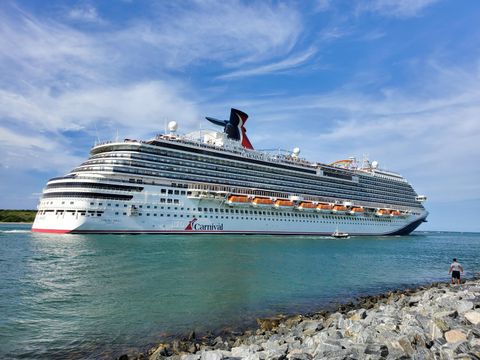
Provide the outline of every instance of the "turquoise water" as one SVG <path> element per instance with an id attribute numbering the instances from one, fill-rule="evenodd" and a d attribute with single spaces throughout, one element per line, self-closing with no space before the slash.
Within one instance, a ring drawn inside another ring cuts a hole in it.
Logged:
<path id="1" fill-rule="evenodd" d="M 74 235 L 31 234 L 27 225 L 0 225 L 0 358 L 109 358 L 133 349 L 143 349 L 167 336 L 195 330 L 202 331 L 251 325 L 257 317 L 279 313 L 310 312 L 336 302 L 344 302 L 357 296 L 382 292 L 387 289 L 404 287 L 436 280 L 447 280 L 450 261 L 453 256 L 458 257 L 466 270 L 466 276 L 472 276 L 480 270 L 480 234 L 464 233 L 418 233 L 405 237 L 370 237 L 343 239 L 308 237 L 241 236 Z"/>

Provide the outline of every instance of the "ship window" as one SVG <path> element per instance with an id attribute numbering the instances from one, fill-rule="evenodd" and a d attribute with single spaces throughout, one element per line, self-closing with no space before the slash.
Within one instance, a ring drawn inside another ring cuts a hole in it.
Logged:
<path id="1" fill-rule="evenodd" d="M 150 208 L 150 205 L 147 205 L 147 208 Z"/>
<path id="2" fill-rule="evenodd" d="M 120 207 L 119 206 L 118 202 L 117 204 L 115 204 L 116 207 Z"/>
<path id="3" fill-rule="evenodd" d="M 218 212 L 218 208 L 215 208 L 215 212 Z"/>
<path id="4" fill-rule="evenodd" d="M 172 190 L 168 190 L 168 194 L 173 194 L 173 191 Z"/>
<path id="5" fill-rule="evenodd" d="M 179 202 L 179 200 L 178 199 L 174 199 L 174 203 L 178 204 Z"/>
<path id="6" fill-rule="evenodd" d="M 181 195 L 185 195 L 187 193 L 185 191 L 181 191 Z"/>
<path id="7" fill-rule="evenodd" d="M 224 211 L 224 209 L 220 209 L 220 212 L 223 213 Z"/>
<path id="8" fill-rule="evenodd" d="M 145 214 L 148 216 L 150 216 L 150 213 Z"/>
<path id="9" fill-rule="evenodd" d="M 109 203 L 106 205 L 111 206 L 111 204 Z"/>
<path id="10" fill-rule="evenodd" d="M 167 199 L 167 203 L 172 203 L 172 199 Z"/>
<path id="11" fill-rule="evenodd" d="M 115 212 L 115 215 L 119 215 L 119 213 L 117 212 Z"/>
<path id="12" fill-rule="evenodd" d="M 162 187 L 161 192 L 162 194 L 166 193 L 166 189 L 163 189 Z"/>
<path id="13" fill-rule="evenodd" d="M 155 212 L 154 214 L 155 218 L 157 215 Z"/>
<path id="14" fill-rule="evenodd" d="M 174 193 L 175 195 L 179 195 L 179 190 L 175 190 Z"/>
<path id="15" fill-rule="evenodd" d="M 161 203 L 165 203 L 165 198 L 161 198 L 160 201 Z"/>
<path id="16" fill-rule="evenodd" d="M 213 212 L 213 208 L 209 208 L 209 211 L 212 212 Z"/>
<path id="17" fill-rule="evenodd" d="M 127 204 L 124 204 L 124 207 L 127 207 Z"/>
<path id="18" fill-rule="evenodd" d="M 73 200 L 71 203 L 70 201 L 70 204 L 74 204 Z"/>
<path id="19" fill-rule="evenodd" d="M 157 209 L 157 206 L 154 206 L 154 209 Z"/>
<path id="20" fill-rule="evenodd" d="M 123 212 L 123 215 L 127 215 L 127 213 L 125 212 Z"/>
<path id="21" fill-rule="evenodd" d="M 142 213 L 137 214 L 140 216 L 142 216 Z"/>
<path id="22" fill-rule="evenodd" d="M 97 214 L 98 217 L 102 216 L 102 214 L 98 213 Z"/>
<path id="23" fill-rule="evenodd" d="M 97 204 L 100 206 L 101 206 L 104 204 L 102 203 Z"/>

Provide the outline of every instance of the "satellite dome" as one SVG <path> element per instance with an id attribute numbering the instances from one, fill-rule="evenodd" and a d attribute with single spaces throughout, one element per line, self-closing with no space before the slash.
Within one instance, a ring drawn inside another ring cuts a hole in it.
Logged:
<path id="1" fill-rule="evenodd" d="M 176 121 L 170 121 L 168 124 L 168 130 L 171 132 L 176 132 L 176 131 L 178 127 L 178 125 Z"/>
<path id="2" fill-rule="evenodd" d="M 371 167 L 375 169 L 378 168 L 378 161 L 373 161 L 371 165 L 373 166 Z"/>
<path id="3" fill-rule="evenodd" d="M 293 156 L 298 156 L 300 153 L 300 148 L 296 147 L 293 149 Z"/>

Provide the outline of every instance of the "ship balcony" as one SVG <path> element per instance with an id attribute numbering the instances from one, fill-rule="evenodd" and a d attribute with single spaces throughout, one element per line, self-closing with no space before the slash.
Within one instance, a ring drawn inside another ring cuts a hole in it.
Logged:
<path id="1" fill-rule="evenodd" d="M 427 196 L 423 195 L 419 195 L 415 197 L 415 200 L 418 202 L 423 202 L 427 200 Z"/>

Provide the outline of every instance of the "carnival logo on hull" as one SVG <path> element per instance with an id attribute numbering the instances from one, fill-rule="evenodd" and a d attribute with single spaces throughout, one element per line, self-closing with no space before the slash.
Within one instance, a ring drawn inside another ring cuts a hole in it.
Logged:
<path id="1" fill-rule="evenodd" d="M 188 224 L 184 230 L 187 231 L 223 231 L 223 223 L 217 224 L 203 224 L 197 223 L 198 219 L 196 218 L 191 219 Z"/>

